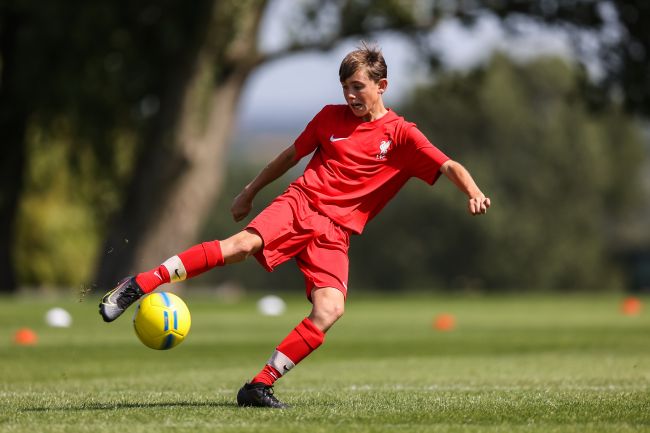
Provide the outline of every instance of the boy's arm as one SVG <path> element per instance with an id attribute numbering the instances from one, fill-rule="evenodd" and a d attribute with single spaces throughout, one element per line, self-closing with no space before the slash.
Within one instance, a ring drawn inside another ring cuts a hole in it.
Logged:
<path id="1" fill-rule="evenodd" d="M 267 165 L 261 171 L 235 198 L 231 207 L 231 213 L 235 221 L 239 221 L 246 217 L 250 212 L 252 208 L 252 203 L 254 198 L 260 190 L 284 174 L 292 167 L 296 165 L 298 161 L 294 160 L 297 152 L 293 144 L 283 151 L 277 156 Z"/>
<path id="2" fill-rule="evenodd" d="M 469 197 L 469 201 L 468 205 L 469 211 L 472 215 L 476 215 L 485 214 L 490 206 L 490 199 L 485 196 L 478 187 L 467 170 L 459 163 L 452 160 L 448 160 L 441 166 L 441 172 L 448 178 L 463 192 Z"/>

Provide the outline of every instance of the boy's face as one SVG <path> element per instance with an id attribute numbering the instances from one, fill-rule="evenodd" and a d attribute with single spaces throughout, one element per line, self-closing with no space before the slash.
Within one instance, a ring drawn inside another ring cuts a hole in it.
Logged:
<path id="1" fill-rule="evenodd" d="M 375 114 L 381 113 L 384 108 L 382 95 L 387 86 L 387 79 L 381 79 L 377 82 L 369 78 L 365 68 L 360 68 L 350 77 L 341 83 L 342 85 L 344 97 L 348 105 L 356 116 L 362 118 L 367 121 L 375 119 Z"/>

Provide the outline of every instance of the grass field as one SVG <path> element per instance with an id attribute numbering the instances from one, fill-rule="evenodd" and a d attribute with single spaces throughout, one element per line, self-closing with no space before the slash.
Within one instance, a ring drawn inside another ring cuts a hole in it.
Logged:
<path id="1" fill-rule="evenodd" d="M 261 317 L 256 311 L 254 298 L 230 305 L 207 297 L 192 297 L 189 293 L 184 297 L 194 316 L 189 340 L 171 351 L 153 351 L 138 343 L 130 325 L 131 312 L 113 324 L 104 324 L 98 317 L 95 300 L 60 302 L 22 298 L 0 298 L 0 432 L 8 432 L 302 432 L 623 432 L 650 431 L 650 313 L 627 317 L 619 313 L 620 296 L 516 297 L 453 298 L 418 295 L 405 297 L 350 296 L 345 317 L 329 332 L 324 345 L 277 384 L 276 395 L 293 406 L 290 410 L 238 409 L 234 399 L 238 387 L 261 367 L 279 340 L 303 317 L 309 305 L 301 298 L 290 299 L 287 313 L 279 317 Z M 51 306 L 61 306 L 72 312 L 75 322 L 69 329 L 47 328 L 42 317 Z M 35 347 L 13 345 L 13 332 L 23 326 L 34 328 L 40 339 Z M 454 313 L 458 327 L 450 332 L 435 331 L 431 326 L 434 315 L 443 312 Z"/>

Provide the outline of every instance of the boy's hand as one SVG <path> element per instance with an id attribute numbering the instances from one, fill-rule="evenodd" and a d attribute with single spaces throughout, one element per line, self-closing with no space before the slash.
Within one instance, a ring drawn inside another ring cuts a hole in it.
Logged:
<path id="1" fill-rule="evenodd" d="M 246 217 L 252 209 L 253 200 L 257 193 L 270 183 L 284 174 L 297 163 L 295 146 L 292 144 L 277 156 L 244 188 L 240 194 L 236 196 L 231 207 L 231 214 L 237 223 Z"/>
<path id="2" fill-rule="evenodd" d="M 468 204 L 469 212 L 473 215 L 477 215 L 486 214 L 487 210 L 490 206 L 490 199 L 482 195 L 470 198 Z"/>
<path id="3" fill-rule="evenodd" d="M 459 190 L 466 194 L 469 198 L 468 209 L 471 215 L 478 215 L 485 214 L 490 206 L 490 199 L 485 196 L 478 187 L 467 170 L 459 163 L 452 160 L 447 160 L 441 167 L 441 172 L 446 176 L 457 186 Z"/>
<path id="4" fill-rule="evenodd" d="M 252 209 L 252 198 L 245 190 L 238 194 L 235 198 L 231 207 L 231 213 L 233 217 L 234 221 L 238 222 L 245 218 L 249 214 Z"/>

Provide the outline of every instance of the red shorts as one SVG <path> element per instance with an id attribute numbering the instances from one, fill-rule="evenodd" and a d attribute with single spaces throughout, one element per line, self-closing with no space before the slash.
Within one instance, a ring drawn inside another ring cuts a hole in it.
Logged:
<path id="1" fill-rule="evenodd" d="M 311 300 L 311 292 L 314 287 L 332 287 L 341 291 L 347 297 L 349 232 L 317 211 L 300 191 L 294 188 L 290 188 L 277 198 L 255 218 L 250 223 L 246 228 L 255 230 L 263 239 L 264 247 L 254 256 L 269 272 L 282 263 L 294 257 L 305 278 L 307 298 Z"/>

